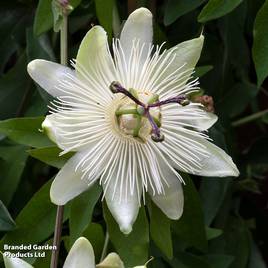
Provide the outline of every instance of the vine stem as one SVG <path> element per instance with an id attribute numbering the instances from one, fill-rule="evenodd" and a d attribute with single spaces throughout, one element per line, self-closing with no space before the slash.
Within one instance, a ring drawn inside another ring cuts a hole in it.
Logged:
<path id="1" fill-rule="evenodd" d="M 61 55 L 60 60 L 62 65 L 67 65 L 68 53 L 68 42 L 67 38 L 68 20 L 68 15 L 66 14 L 64 14 L 63 17 L 62 27 L 60 33 L 60 53 Z"/>
<path id="2" fill-rule="evenodd" d="M 63 218 L 64 210 L 64 206 L 58 206 L 57 209 L 57 213 L 56 218 L 54 235 L 53 244 L 56 248 L 56 249 L 52 251 L 50 268 L 57 268 L 59 252 L 60 243 L 62 227 Z"/>
<path id="3" fill-rule="evenodd" d="M 56 249 L 52 251 L 51 261 L 50 266 L 50 268 L 57 268 L 60 245 L 62 229 L 63 218 L 64 210 L 64 206 L 59 206 L 58 205 L 57 210 L 55 225 L 54 236 L 53 241 L 53 245 Z M 62 65 L 67 65 L 68 54 L 67 39 L 68 20 L 68 16 L 67 14 L 63 14 L 63 19 L 62 26 L 60 32 L 60 61 Z"/>
<path id="4" fill-rule="evenodd" d="M 241 119 L 237 120 L 233 122 L 232 121 L 232 126 L 234 127 L 238 127 L 245 124 L 253 121 L 258 119 L 267 114 L 268 114 L 268 109 L 264 109 L 266 110 L 261 111 L 245 117 Z"/>
<path id="5" fill-rule="evenodd" d="M 107 230 L 106 233 L 106 234 L 103 248 L 100 260 L 101 263 L 103 261 L 107 254 L 108 245 L 109 241 L 109 234 Z"/>

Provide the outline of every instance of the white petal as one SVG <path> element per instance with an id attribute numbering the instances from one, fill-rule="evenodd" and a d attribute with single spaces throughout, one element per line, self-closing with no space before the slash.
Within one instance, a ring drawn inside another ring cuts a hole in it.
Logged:
<path id="1" fill-rule="evenodd" d="M 170 49 L 165 53 L 167 53 L 172 50 L 175 54 L 176 56 L 174 60 L 167 70 L 170 74 L 178 68 L 183 67 L 179 70 L 182 72 L 189 69 L 194 69 L 200 57 L 203 46 L 204 40 L 204 36 L 200 34 L 200 37 L 183 42 Z"/>
<path id="2" fill-rule="evenodd" d="M 131 51 L 133 44 L 133 40 L 139 41 L 141 45 L 145 43 L 146 45 L 143 52 L 144 56 L 148 54 L 149 45 L 152 43 L 153 34 L 152 19 L 152 14 L 148 9 L 144 8 L 139 8 L 130 14 L 122 30 L 120 37 L 120 42 L 124 51 L 127 60 L 130 57 Z"/>
<path id="3" fill-rule="evenodd" d="M 77 196 L 81 193 L 85 191 L 89 188 L 87 179 L 82 179 L 82 172 L 79 168 L 76 172 L 75 168 L 86 152 L 87 151 L 77 153 L 71 158 L 67 162 L 59 172 L 56 177 L 52 183 L 50 191 L 50 197 L 52 202 L 57 205 L 64 205 L 70 200 Z"/>
<path id="4" fill-rule="evenodd" d="M 165 193 L 163 194 L 158 194 L 152 195 L 152 193 L 149 188 L 149 193 L 151 197 L 151 198 L 154 202 L 163 212 L 169 218 L 174 220 L 178 220 L 181 216 L 183 212 L 184 202 L 183 190 L 180 182 L 173 172 L 171 172 L 169 167 L 167 167 L 163 161 L 159 161 L 159 164 L 162 172 L 169 186 L 165 185 L 164 184 L 164 189 Z"/>
<path id="5" fill-rule="evenodd" d="M 197 129 L 201 131 L 205 131 L 211 127 L 217 122 L 218 118 L 215 114 L 210 112 L 206 112 L 201 106 L 198 106 L 194 103 L 192 103 L 186 106 L 179 106 L 171 105 L 164 107 L 162 114 L 163 116 L 163 127 L 165 121 L 172 122 L 176 127 L 176 125 L 185 126 Z"/>
<path id="6" fill-rule="evenodd" d="M 113 180 L 108 183 L 103 185 L 105 196 L 106 202 L 109 209 L 114 218 L 119 225 L 121 231 L 125 234 L 129 234 L 132 230 L 132 226 L 136 219 L 139 211 L 141 190 L 140 188 L 138 194 L 136 187 L 134 188 L 132 195 L 129 190 L 126 186 L 127 182 L 126 178 L 121 171 L 122 167 L 120 169 L 117 164 L 110 175 L 110 177 Z M 142 185 L 137 186 L 141 188 L 141 186 Z M 124 195 L 124 191 L 126 191 Z"/>
<path id="7" fill-rule="evenodd" d="M 138 215 L 139 209 L 139 202 L 140 202 L 136 192 L 134 191 L 134 195 L 128 194 L 127 198 L 120 201 L 120 195 L 119 191 L 120 187 L 117 188 L 113 197 L 114 190 L 114 186 L 109 186 L 106 192 L 105 197 L 107 204 L 108 207 L 111 213 L 116 221 L 119 225 L 121 231 L 125 234 L 129 234 L 132 230 L 132 226 L 136 219 Z"/>
<path id="8" fill-rule="evenodd" d="M 13 258 L 5 257 L 3 254 L 4 263 L 6 268 L 32 268 L 34 267 L 23 260 L 18 258 Z"/>
<path id="9" fill-rule="evenodd" d="M 76 240 L 69 253 L 67 257 L 63 266 L 63 268 L 95 268 L 95 259 L 94 252 L 92 246 L 89 241 L 85 238 L 84 237 L 80 237 L 80 238 Z"/>
<path id="10" fill-rule="evenodd" d="M 204 110 L 204 115 L 199 117 L 199 118 L 188 120 L 190 119 L 180 119 L 180 124 L 184 124 L 182 123 L 188 124 L 197 129 L 200 131 L 204 131 L 209 129 L 210 128 L 217 122 L 218 118 L 214 113 L 206 112 Z"/>
<path id="11" fill-rule="evenodd" d="M 27 69 L 29 74 L 34 81 L 38 83 L 41 87 L 54 97 L 57 97 L 63 95 L 61 91 L 60 90 L 56 88 L 59 83 L 59 81 L 61 81 L 65 79 L 67 74 L 73 76 L 75 72 L 71 69 L 65 66 L 61 65 L 60 64 L 48 61 L 39 59 L 38 59 L 31 61 L 28 65 Z"/>
<path id="12" fill-rule="evenodd" d="M 206 176 L 212 177 L 210 176 L 221 177 L 232 176 L 236 177 L 239 176 L 239 171 L 233 161 L 231 157 L 223 150 L 217 146 L 210 142 L 204 139 L 200 139 L 200 142 L 204 145 L 205 145 L 210 155 L 208 158 L 203 158 L 202 162 L 201 163 L 203 167 L 200 171 L 195 174 L 199 175 Z"/>
<path id="13" fill-rule="evenodd" d="M 158 75 L 154 79 L 153 87 L 149 86 L 152 91 L 160 95 L 161 98 L 168 98 L 179 94 L 188 92 L 196 88 L 198 82 L 194 80 L 187 84 L 195 66 L 199 59 L 203 45 L 204 39 L 203 34 L 198 38 L 197 38 L 183 42 L 172 48 L 162 53 L 160 62 L 154 67 L 153 72 Z"/>
<path id="14" fill-rule="evenodd" d="M 100 263 L 95 267 L 102 268 L 108 267 L 113 268 L 124 268 L 124 265 L 118 254 L 111 252 L 113 253 L 108 254 L 106 258 Z"/>
<path id="15" fill-rule="evenodd" d="M 185 172 L 197 175 L 210 176 L 216 177 L 237 176 L 240 174 L 236 166 L 233 162 L 232 158 L 221 149 L 201 136 L 202 134 L 197 132 L 181 128 L 178 128 L 169 126 L 169 130 L 167 127 L 163 132 L 166 137 L 165 143 L 159 145 L 162 151 L 173 161 L 173 165 L 175 168 Z"/>
<path id="16" fill-rule="evenodd" d="M 111 139 L 111 146 L 114 150 L 110 154 L 110 158 L 107 162 L 108 168 L 105 169 L 100 179 L 102 185 L 104 190 L 104 194 L 109 210 L 119 225 L 121 231 L 126 234 L 130 233 L 132 229 L 132 226 L 136 219 L 138 214 L 140 203 L 140 199 L 142 191 L 142 184 L 139 180 L 138 174 L 137 161 L 138 156 L 135 149 L 135 144 L 126 142 L 117 142 L 117 145 L 114 145 Z"/>
<path id="17" fill-rule="evenodd" d="M 209 112 L 205 112 L 207 118 L 203 118 L 199 120 L 195 120 L 195 122 L 193 122 L 193 125 L 197 127 L 196 128 L 202 131 L 206 130 L 213 126 L 217 121 L 218 119 L 217 115 L 216 115 L 213 113 Z"/>
<path id="18" fill-rule="evenodd" d="M 63 149 L 63 148 L 60 144 L 58 135 L 56 129 L 56 127 L 54 119 L 55 115 L 53 114 L 46 116 L 45 120 L 42 123 L 42 128 L 51 141 L 55 142 L 59 147 Z"/>
<path id="19" fill-rule="evenodd" d="M 155 57 L 157 60 L 147 76 L 151 77 L 146 82 L 144 88 L 158 94 L 162 98 L 168 98 L 177 95 L 185 93 L 190 92 L 197 89 L 198 84 L 198 80 L 196 79 L 189 80 L 193 72 L 194 68 L 200 57 L 201 51 L 203 46 L 204 38 L 202 34 L 200 37 L 190 40 L 181 43 L 175 46 L 170 49 L 166 50 L 159 56 Z"/>
<path id="20" fill-rule="evenodd" d="M 107 95 L 111 94 L 109 87 L 112 81 L 115 80 L 114 75 L 114 68 L 113 61 L 111 55 L 109 51 L 109 47 L 107 39 L 107 34 L 104 29 L 100 26 L 95 26 L 90 29 L 82 41 L 79 48 L 76 60 L 76 70 L 79 78 L 87 79 L 86 80 L 90 87 L 95 89 L 96 93 L 101 93 Z"/>
<path id="21" fill-rule="evenodd" d="M 42 124 L 42 128 L 48 137 L 54 142 L 62 149 L 64 150 L 64 153 L 71 151 L 80 151 L 84 150 L 88 148 L 89 144 L 97 143 L 109 130 L 104 117 L 103 112 L 97 113 L 95 115 L 93 109 L 87 108 L 89 109 L 81 110 L 81 112 L 84 114 L 80 115 L 80 111 L 76 109 L 72 110 L 61 111 L 47 116 L 46 117 Z"/>

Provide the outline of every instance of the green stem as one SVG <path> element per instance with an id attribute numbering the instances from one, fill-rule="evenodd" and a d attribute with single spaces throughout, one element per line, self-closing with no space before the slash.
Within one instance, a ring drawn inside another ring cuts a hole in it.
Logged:
<path id="1" fill-rule="evenodd" d="M 232 122 L 232 126 L 235 127 L 237 127 L 250 122 L 260 118 L 261 117 L 268 113 L 268 109 L 265 109 L 265 110 L 255 113 L 249 116 L 247 116 L 243 118 L 236 121 Z"/>
<path id="2" fill-rule="evenodd" d="M 100 260 L 101 263 L 103 261 L 107 254 L 108 245 L 109 241 L 109 235 L 107 230 L 106 233 L 106 234 L 103 248 Z"/>
<path id="3" fill-rule="evenodd" d="M 21 102 L 16 113 L 16 117 L 22 117 L 24 114 L 27 108 L 27 106 L 29 103 L 33 92 L 32 87 L 32 83 L 29 79 L 29 82 L 27 84 L 26 90 L 24 94 Z"/>
<path id="4" fill-rule="evenodd" d="M 50 268 L 57 268 L 58 262 L 59 251 L 60 247 L 61 237 L 63 218 L 64 210 L 64 206 L 58 206 L 57 209 L 57 213 L 56 218 L 54 235 L 53 244 L 56 248 L 56 250 L 53 250 L 52 253 L 51 259 Z M 68 18 L 67 14 L 63 14 L 63 20 L 62 27 L 60 33 L 60 61 L 62 65 L 67 65 L 68 55 L 67 31 L 68 23 Z"/>
<path id="5" fill-rule="evenodd" d="M 68 23 L 67 14 L 64 14 L 63 17 L 62 27 L 60 33 L 60 50 L 61 58 L 60 60 L 62 65 L 67 65 L 68 54 L 67 45 L 68 45 L 67 36 Z"/>

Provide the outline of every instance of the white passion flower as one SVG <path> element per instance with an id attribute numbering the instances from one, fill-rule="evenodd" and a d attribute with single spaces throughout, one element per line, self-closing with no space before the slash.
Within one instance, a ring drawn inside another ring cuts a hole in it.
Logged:
<path id="1" fill-rule="evenodd" d="M 84 38 L 80 46 L 76 60 L 72 62 L 73 69 L 46 60 L 35 60 L 29 63 L 28 72 L 35 81 L 50 94 L 56 98 L 51 106 L 51 114 L 46 117 L 43 126 L 49 136 L 62 150 L 62 154 L 72 151 L 76 152 L 59 172 L 52 184 L 50 194 L 53 203 L 63 205 L 87 189 L 98 180 L 103 188 L 103 195 L 112 214 L 119 225 L 122 232 L 129 233 L 137 216 L 142 199 L 144 200 L 147 191 L 155 203 L 170 219 L 179 219 L 183 210 L 182 178 L 175 169 L 188 173 L 206 176 L 238 176 L 239 171 L 229 155 L 209 141 L 205 131 L 215 123 L 217 118 L 214 114 L 206 112 L 201 104 L 188 102 L 187 94 L 198 89 L 198 81 L 191 78 L 193 70 L 200 56 L 204 40 L 203 36 L 182 43 L 168 50 L 152 45 L 152 13 L 143 7 L 133 12 L 128 18 L 122 30 L 120 39 L 114 39 L 111 54 L 107 41 L 107 34 L 101 26 L 93 26 Z"/>

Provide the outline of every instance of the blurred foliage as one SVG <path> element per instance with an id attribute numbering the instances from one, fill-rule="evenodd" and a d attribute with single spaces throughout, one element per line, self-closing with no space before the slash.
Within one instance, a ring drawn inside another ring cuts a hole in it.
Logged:
<path id="1" fill-rule="evenodd" d="M 98 263 L 104 242 L 104 234 L 107 228 L 110 234 L 109 250 L 117 251 L 127 265 L 139 265 L 146 262 L 151 255 L 155 257 L 147 267 L 202 268 L 267 268 L 268 228 L 268 215 L 267 211 L 268 197 L 268 134 L 267 130 L 268 114 L 268 26 L 268 0 L 185 0 L 133 1 L 114 0 L 106 1 L 74 0 L 70 2 L 74 8 L 69 17 L 69 58 L 74 58 L 81 40 L 90 27 L 95 24 L 101 24 L 109 34 L 110 42 L 113 35 L 117 37 L 123 21 L 127 18 L 128 10 L 135 6 L 147 6 L 154 14 L 155 43 L 159 44 L 167 40 L 167 48 L 182 41 L 196 37 L 203 31 L 205 38 L 205 44 L 197 70 L 204 93 L 213 97 L 216 111 L 220 119 L 209 133 L 216 144 L 230 153 L 242 174 L 238 179 L 185 177 L 187 183 L 184 187 L 185 199 L 185 211 L 180 221 L 169 221 L 153 203 L 141 209 L 132 233 L 127 237 L 123 235 L 106 207 L 99 199 L 102 190 L 96 187 L 74 199 L 65 209 L 62 243 L 60 266 L 73 241 L 82 234 L 90 240 L 94 248 Z M 30 60 L 37 58 L 59 61 L 59 34 L 53 31 L 53 16 L 51 8 L 52 0 L 2 0 L 0 11 L 0 103 L 1 107 L 0 120 L 0 220 L 1 250 L 4 243 L 15 244 L 28 243 L 51 244 L 56 212 L 56 207 L 50 203 L 49 190 L 51 179 L 70 156 L 58 157 L 59 149 L 49 141 L 45 135 L 38 130 L 46 112 L 50 97 L 35 84 L 27 74 L 26 67 Z M 27 260 L 38 267 L 48 267 L 49 255 L 45 258 Z"/>

